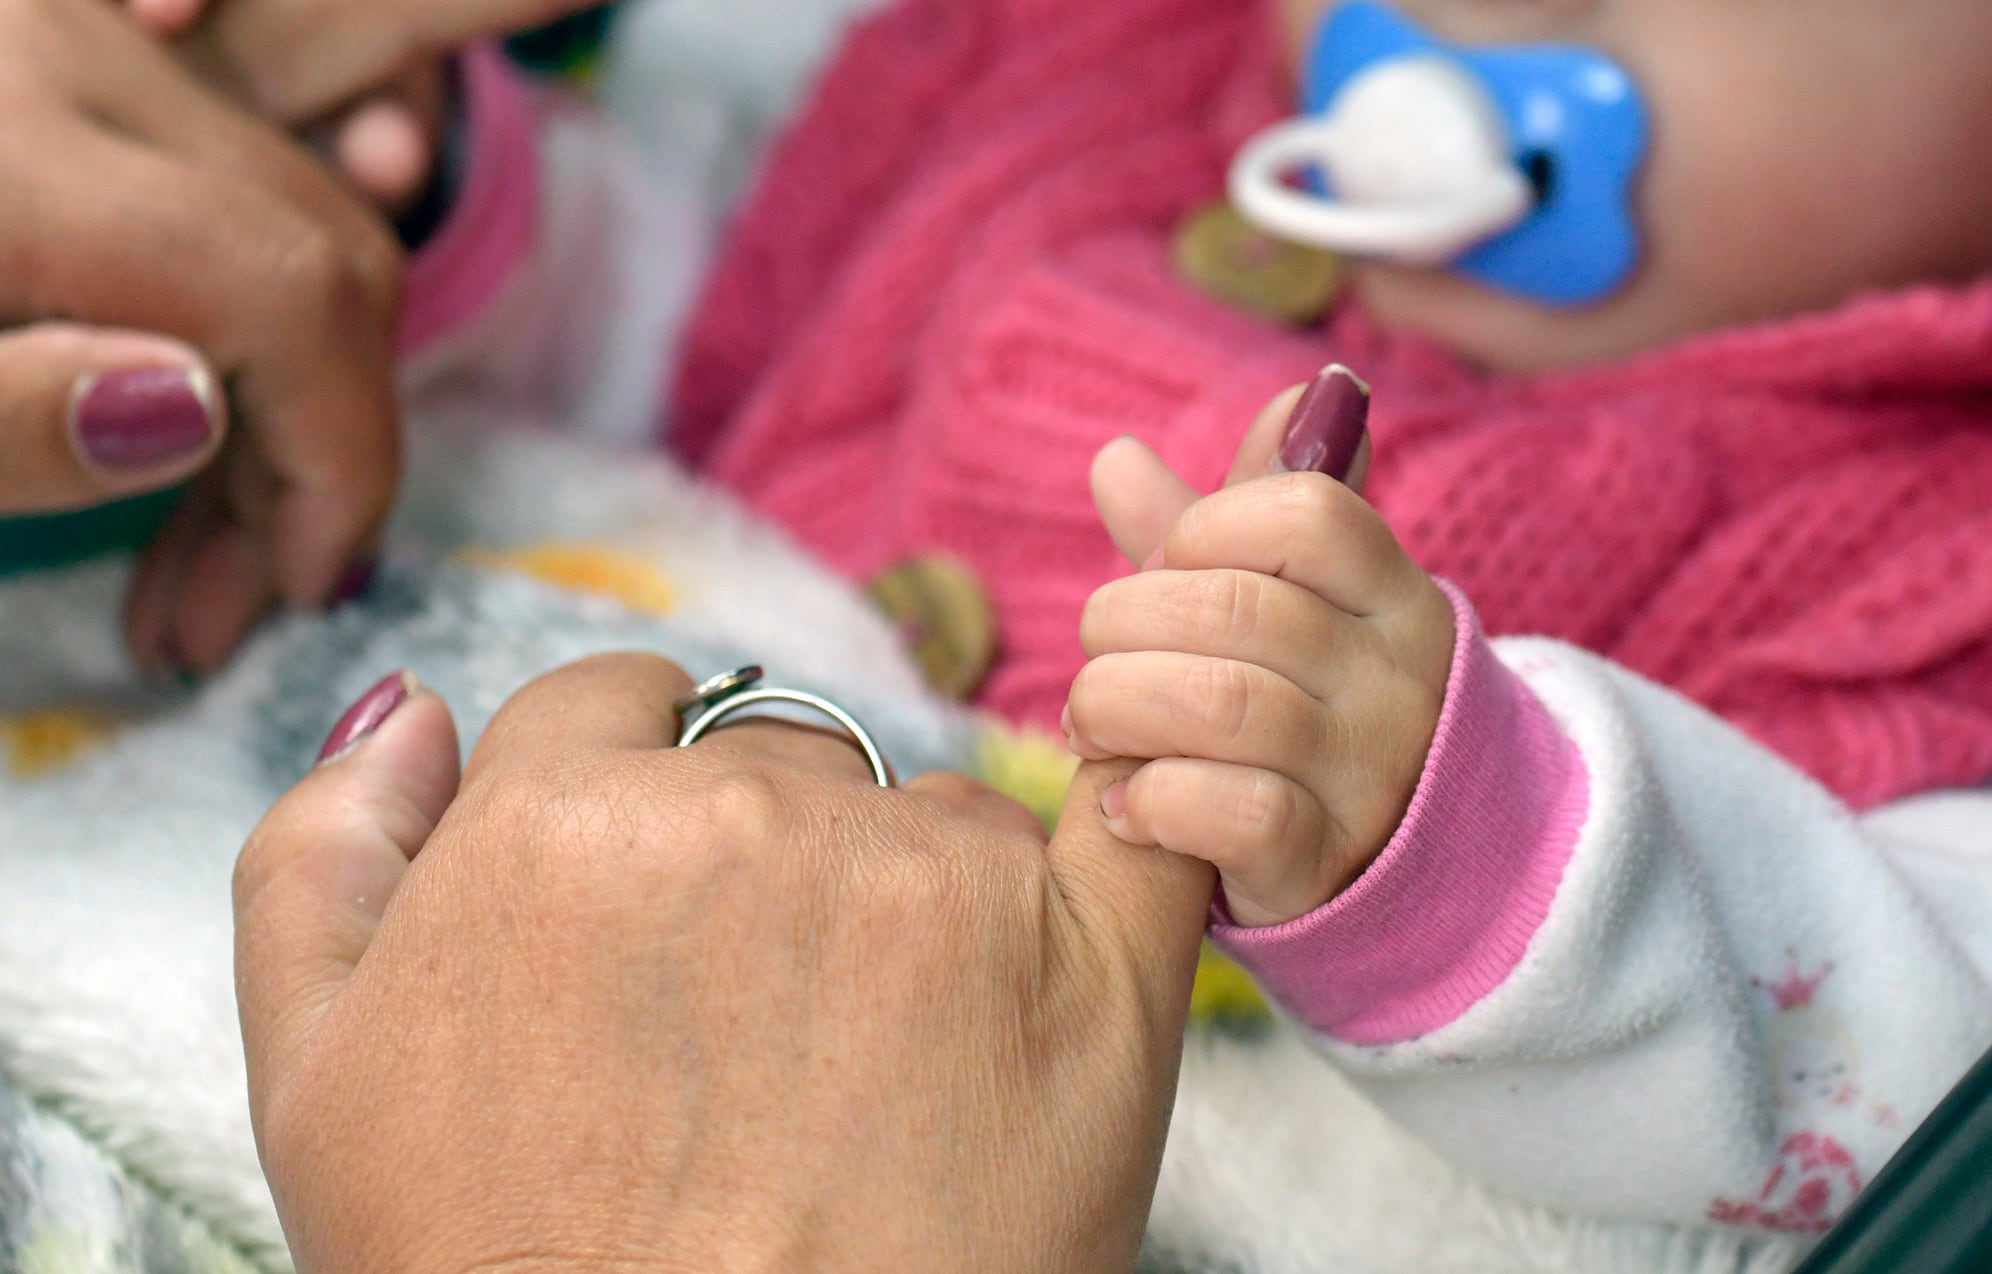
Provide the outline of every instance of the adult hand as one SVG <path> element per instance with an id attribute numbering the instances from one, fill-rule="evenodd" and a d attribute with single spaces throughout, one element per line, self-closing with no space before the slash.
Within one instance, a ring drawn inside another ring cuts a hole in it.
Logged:
<path id="1" fill-rule="evenodd" d="M 441 701 L 388 684 L 359 721 L 386 723 L 286 796 L 250 841 L 237 871 L 238 981 L 259 1145 L 301 1271 L 559 1269 L 1094 1271 L 1131 1269 L 1156 1180 L 1212 875 L 1202 863 L 1116 843 L 1101 826 L 1097 795 L 1124 767 L 1082 771 L 1058 835 L 1049 841 L 1024 809 L 958 777 L 926 777 L 895 793 L 876 788 L 845 741 L 784 727 L 738 727 L 674 750 L 672 703 L 690 684 L 675 668 L 645 656 L 614 656 L 574 665 L 527 688 L 492 723 L 459 782 L 451 721 Z"/>
<path id="2" fill-rule="evenodd" d="M 356 85 L 354 94 L 338 103 L 325 119 L 302 131 L 315 148 L 331 160 L 354 186 L 391 217 L 404 214 L 418 199 L 434 169 L 447 103 L 445 60 L 440 54 L 419 65 L 402 70 L 385 83 Z M 122 0 L 134 21 L 149 33 L 165 39 L 179 39 L 191 33 L 209 6 L 206 0 Z M 215 76 L 222 91 L 243 91 L 249 76 L 227 63 L 211 42 L 197 37 L 189 42 L 197 68 Z M 229 11 L 242 8 L 242 0 L 236 0 Z"/>
<path id="3" fill-rule="evenodd" d="M 203 474 L 141 566 L 130 605 L 131 641 L 144 667 L 217 665 L 260 613 L 278 598 L 300 607 L 325 603 L 364 555 L 393 494 L 398 464 L 391 366 L 399 271 L 398 252 L 384 226 L 303 151 L 191 81 L 167 53 L 101 0 L 0 0 L 0 320 L 0 513 L 75 509 Z"/>
<path id="4" fill-rule="evenodd" d="M 600 0 L 226 0 L 131 0 L 148 22 L 168 30 L 193 24 L 182 40 L 183 49 L 209 76 L 232 85 L 237 95 L 265 115 L 294 126 L 304 125 L 477 39 L 523 31 L 592 6 Z"/>

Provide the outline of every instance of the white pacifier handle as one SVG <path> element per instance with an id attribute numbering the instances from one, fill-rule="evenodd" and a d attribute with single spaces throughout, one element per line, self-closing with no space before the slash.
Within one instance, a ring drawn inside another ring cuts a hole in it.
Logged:
<path id="1" fill-rule="evenodd" d="M 1242 216 L 1272 235 L 1326 249 L 1427 267 L 1446 264 L 1471 247 L 1521 222 L 1535 207 L 1536 189 L 1508 158 L 1502 126 L 1484 92 L 1460 69 L 1437 58 L 1409 58 L 1383 64 L 1350 82 L 1326 115 L 1286 121 L 1259 134 L 1241 150 L 1230 171 L 1230 197 Z M 1327 197 L 1291 188 L 1283 178 L 1310 166 L 1321 167 L 1338 197 Z"/>

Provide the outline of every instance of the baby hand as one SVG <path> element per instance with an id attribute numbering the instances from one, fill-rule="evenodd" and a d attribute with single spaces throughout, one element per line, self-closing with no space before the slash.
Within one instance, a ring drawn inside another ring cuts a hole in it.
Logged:
<path id="1" fill-rule="evenodd" d="M 1098 590 L 1085 611 L 1080 639 L 1090 661 L 1074 683 L 1066 718 L 1068 738 L 1082 758 L 1142 758 L 1146 764 L 1102 799 L 1110 824 L 1122 839 L 1206 860 L 1219 869 L 1230 916 L 1242 926 L 1272 926 L 1305 915 L 1341 893 L 1377 858 L 1404 817 L 1434 738 L 1451 666 L 1456 622 L 1449 600 L 1353 487 L 1314 469 L 1349 470 L 1363 436 L 1369 391 L 1347 370 L 1335 366 L 1310 386 L 1275 399 L 1244 446 L 1232 486 L 1201 500 L 1141 444 L 1125 438 L 1103 450 L 1093 469 L 1096 499 L 1115 539 L 1145 570 Z M 1265 462 L 1269 441 L 1284 426 L 1279 460 Z"/>

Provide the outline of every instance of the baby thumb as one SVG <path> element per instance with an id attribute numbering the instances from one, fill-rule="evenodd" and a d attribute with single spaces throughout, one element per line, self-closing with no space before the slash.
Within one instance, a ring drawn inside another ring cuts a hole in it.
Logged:
<path id="1" fill-rule="evenodd" d="M 1095 458 L 1091 472 L 1092 495 L 1106 529 L 1120 551 L 1133 565 L 1143 565 L 1162 546 L 1184 512 L 1199 498 L 1200 493 L 1174 473 L 1154 450 L 1129 435 L 1107 444 Z"/>
<path id="2" fill-rule="evenodd" d="M 1238 448 L 1224 486 L 1228 488 L 1275 473 L 1305 471 L 1324 473 L 1362 494 L 1368 476 L 1371 448 L 1367 428 L 1370 388 L 1345 366 L 1334 364 L 1323 370 L 1311 383 L 1292 387 L 1274 398 L 1255 419 Z M 1133 563 L 1146 567 L 1200 493 L 1169 469 L 1157 453 L 1134 437 L 1121 437 L 1106 445 L 1094 460 L 1090 478 L 1095 505 L 1117 547 Z"/>
<path id="3" fill-rule="evenodd" d="M 453 718 L 439 697 L 421 690 L 411 675 L 397 673 L 377 684 L 341 718 L 326 743 L 317 768 L 276 804 L 250 838 L 238 861 L 234 880 L 237 995 L 252 1086 L 266 1075 L 281 1074 L 367 950 L 397 887 L 455 796 L 461 773 Z"/>

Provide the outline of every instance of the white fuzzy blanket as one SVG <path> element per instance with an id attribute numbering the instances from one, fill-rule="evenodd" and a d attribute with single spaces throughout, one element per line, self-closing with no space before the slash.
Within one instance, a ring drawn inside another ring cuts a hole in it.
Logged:
<path id="1" fill-rule="evenodd" d="M 785 543 L 655 459 L 636 462 L 523 435 L 453 447 L 429 445 L 396 540 L 405 547 L 368 603 L 333 616 L 294 616 L 270 627 L 226 674 L 181 701 L 147 700 L 129 680 L 111 628 L 123 567 L 107 564 L 0 584 L 0 714 L 81 701 L 113 705 L 129 722 L 93 754 L 35 779 L 9 774 L 0 748 L 0 1268 L 64 1273 L 233 1269 L 238 1255 L 266 1271 L 288 1267 L 280 1232 L 258 1171 L 244 1103 L 231 992 L 228 875 L 239 842 L 270 800 L 301 772 L 338 709 L 380 674 L 407 665 L 451 700 L 471 739 L 492 710 L 529 676 L 595 650 L 639 645 L 665 651 L 699 672 L 752 659 L 845 701 L 875 728 L 903 768 L 966 764 L 979 729 L 966 715 L 924 696 L 881 619 Z M 1279 1025 L 1253 1035 L 1195 1031 L 1144 1267 L 1154 1273 L 1570 1271 L 1769 1274 L 1792 1263 L 1788 1247 L 1749 1248 L 1733 1235 L 1569 1218 L 1522 1206 L 1458 1175 L 1336 1081 L 1291 1031 Z M 652 566 L 676 598 L 661 619 L 501 570 L 447 564 L 460 545 L 500 551 L 548 541 L 590 541 Z M 233 1252 L 90 1235 L 105 1214 L 74 1201 L 138 1188 L 136 1181 L 224 1239 Z M 109 1158 L 101 1181 L 24 1151 L 51 1120 L 80 1132 Z"/>

